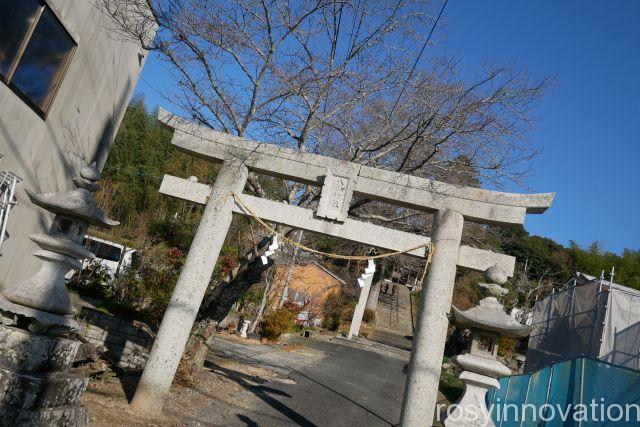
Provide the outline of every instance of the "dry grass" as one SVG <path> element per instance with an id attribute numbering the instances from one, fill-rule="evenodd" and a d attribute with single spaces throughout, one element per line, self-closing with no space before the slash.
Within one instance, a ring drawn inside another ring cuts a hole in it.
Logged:
<path id="1" fill-rule="evenodd" d="M 182 426 L 203 424 L 208 425 L 227 425 L 237 420 L 238 414 L 246 413 L 248 409 L 256 404 L 257 398 L 246 386 L 254 386 L 277 379 L 277 374 L 261 367 L 245 365 L 231 360 L 221 360 L 194 379 L 192 386 L 188 387 L 174 384 L 166 400 L 163 413 L 158 418 L 148 419 L 131 412 L 129 402 L 137 384 L 140 372 L 106 371 L 91 380 L 84 398 L 84 405 L 90 410 L 90 426 L 145 426 L 149 427 L 162 426 Z"/>

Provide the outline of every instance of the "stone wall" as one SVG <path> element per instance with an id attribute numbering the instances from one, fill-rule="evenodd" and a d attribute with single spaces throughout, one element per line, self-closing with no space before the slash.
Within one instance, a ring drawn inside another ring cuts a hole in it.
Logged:
<path id="1" fill-rule="evenodd" d="M 80 327 L 80 334 L 92 344 L 105 346 L 108 350 L 103 356 L 119 367 L 142 369 L 146 362 L 156 334 L 143 322 L 119 318 L 88 307 L 82 307 L 79 311 L 78 320 Z"/>

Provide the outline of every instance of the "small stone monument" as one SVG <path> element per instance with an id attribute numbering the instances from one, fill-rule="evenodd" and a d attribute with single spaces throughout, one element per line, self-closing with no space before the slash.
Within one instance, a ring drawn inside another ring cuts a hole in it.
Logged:
<path id="1" fill-rule="evenodd" d="M 243 320 L 240 329 L 240 336 L 244 338 L 247 338 L 247 334 L 248 328 L 251 322 L 252 321 L 247 320 Z"/>
<path id="2" fill-rule="evenodd" d="M 78 269 L 82 267 L 80 259 L 95 257 L 81 244 L 89 225 L 111 228 L 119 223 L 110 219 L 97 207 L 92 193 L 99 189 L 97 182 L 101 177 L 94 164 L 81 169 L 79 177 L 73 178 L 76 189 L 61 193 L 38 194 L 27 191 L 28 198 L 36 205 L 56 214 L 48 234 L 33 234 L 28 237 L 40 247 L 33 255 L 43 261 L 41 268 L 33 277 L 17 285 L 9 286 L 0 292 L 0 420 L 12 419 L 11 425 L 29 425 L 84 426 L 88 424 L 88 413 L 81 403 L 88 379 L 68 372 L 81 343 L 74 338 L 77 325 L 73 317 L 74 309 L 65 286 L 65 274 L 72 268 Z"/>
<path id="3" fill-rule="evenodd" d="M 533 327 L 522 325 L 505 313 L 504 309 L 495 296 L 490 296 L 481 300 L 478 306 L 465 311 L 461 311 L 454 307 L 451 321 L 456 327 L 471 329 L 471 344 L 469 352 L 452 357 L 451 361 L 464 370 L 458 377 L 465 383 L 465 390 L 455 409 L 444 422 L 446 427 L 468 427 L 473 426 L 494 427 L 485 400 L 486 393 L 490 387 L 500 388 L 496 377 L 510 375 L 512 371 L 497 360 L 498 344 L 500 337 L 523 337 L 528 335 Z M 485 278 L 491 283 L 480 286 L 498 295 L 504 295 L 506 290 L 499 285 L 506 283 L 507 277 L 499 268 L 494 266 L 485 272 Z"/>

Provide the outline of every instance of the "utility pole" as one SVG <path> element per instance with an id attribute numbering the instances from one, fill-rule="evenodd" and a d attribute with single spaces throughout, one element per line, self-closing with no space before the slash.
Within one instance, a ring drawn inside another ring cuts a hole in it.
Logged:
<path id="1" fill-rule="evenodd" d="M 290 262 L 288 272 L 286 277 L 283 291 L 281 299 L 278 307 L 281 308 L 286 300 L 287 296 L 289 283 L 291 278 L 292 272 L 297 256 L 299 248 L 298 246 L 294 246 L 293 251 L 292 258 Z M 303 230 L 298 230 L 297 238 L 296 240 L 298 244 L 301 242 L 303 235 Z"/>
<path id="2" fill-rule="evenodd" d="M 254 333 L 257 326 L 260 321 L 266 305 L 268 293 L 271 287 L 271 285 L 275 278 L 275 274 L 277 270 L 275 264 L 271 267 L 274 269 L 272 274 L 267 274 L 266 280 L 266 284 L 265 288 L 258 311 L 252 323 L 249 328 L 248 332 L 252 334 Z"/>

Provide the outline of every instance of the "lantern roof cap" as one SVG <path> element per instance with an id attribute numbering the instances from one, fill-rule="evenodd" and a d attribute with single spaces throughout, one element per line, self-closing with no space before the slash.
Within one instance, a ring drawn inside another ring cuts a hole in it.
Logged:
<path id="1" fill-rule="evenodd" d="M 529 335 L 534 326 L 526 326 L 521 324 L 510 316 L 505 313 L 503 307 L 495 297 L 487 297 L 480 301 L 479 305 L 470 309 L 464 311 L 460 310 L 453 306 L 453 312 L 451 316 L 451 320 L 454 325 L 464 328 L 473 328 L 495 332 L 506 337 L 523 337 Z"/>
<path id="2" fill-rule="evenodd" d="M 91 193 L 84 189 L 79 188 L 62 193 L 49 193 L 39 194 L 26 190 L 28 196 L 32 203 L 56 214 L 64 214 L 73 217 L 77 217 L 86 221 L 92 225 L 109 228 L 119 225 L 119 222 L 108 218 L 102 210 L 97 205 Z"/>
<path id="3" fill-rule="evenodd" d="M 57 193 L 47 193 L 39 194 L 26 190 L 28 196 L 32 203 L 56 214 L 62 214 L 82 219 L 92 225 L 109 228 L 119 225 L 119 222 L 108 218 L 104 212 L 98 207 L 92 193 L 101 187 L 96 182 L 101 178 L 95 162 L 90 165 L 83 167 L 80 171 L 79 175 L 73 179 L 76 189 L 69 191 Z"/>

